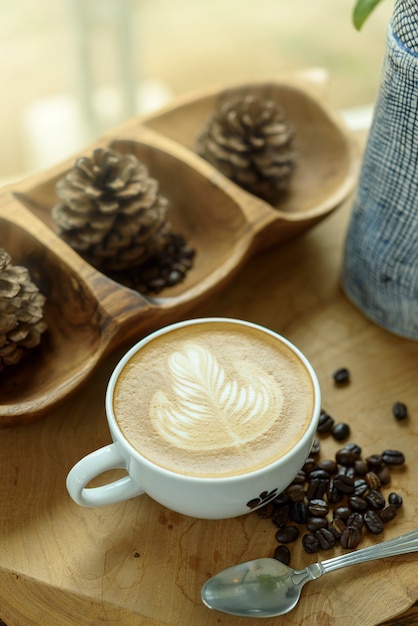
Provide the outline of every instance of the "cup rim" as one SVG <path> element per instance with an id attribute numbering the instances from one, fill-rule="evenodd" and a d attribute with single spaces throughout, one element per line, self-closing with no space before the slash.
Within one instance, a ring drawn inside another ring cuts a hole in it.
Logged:
<path id="1" fill-rule="evenodd" d="M 222 317 L 202 317 L 187 319 L 167 325 L 153 331 L 132 345 L 122 357 L 113 370 L 106 389 L 105 402 L 106 416 L 112 437 L 117 433 L 117 440 L 128 452 L 132 456 L 140 459 L 142 464 L 162 474 L 176 476 L 191 482 L 237 482 L 250 477 L 256 477 L 267 470 L 271 470 L 285 462 L 289 456 L 296 455 L 305 444 L 307 440 L 314 437 L 321 409 L 321 392 L 318 378 L 314 369 L 307 357 L 288 339 L 279 333 L 260 324 L 238 318 Z M 294 352 L 304 365 L 312 382 L 314 393 L 314 400 L 311 418 L 305 431 L 295 445 L 287 452 L 274 461 L 254 470 L 235 475 L 211 477 L 205 476 L 192 476 L 166 468 L 150 460 L 133 447 L 123 434 L 118 424 L 113 407 L 113 390 L 122 370 L 136 352 L 156 338 L 179 328 L 204 323 L 231 323 L 256 329 L 268 334 L 273 337 L 278 339 Z"/>

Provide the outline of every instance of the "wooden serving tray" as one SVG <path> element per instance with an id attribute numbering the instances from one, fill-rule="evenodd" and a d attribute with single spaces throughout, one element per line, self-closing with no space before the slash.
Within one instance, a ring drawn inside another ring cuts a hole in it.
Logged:
<path id="1" fill-rule="evenodd" d="M 168 626 L 256 626 L 255 618 L 238 618 L 211 611 L 200 602 L 200 588 L 210 575 L 241 561 L 271 555 L 276 545 L 272 521 L 260 519 L 256 513 L 225 521 L 197 520 L 168 511 L 144 495 L 120 504 L 89 510 L 74 504 L 64 489 L 67 473 L 82 456 L 111 441 L 104 413 L 104 393 L 111 372 L 122 352 L 122 345 L 100 363 L 81 390 L 41 420 L 2 430 L 0 438 L 0 616 L 8 626 Z M 362 547 L 417 528 L 418 492 L 416 453 L 418 442 L 418 343 L 393 336 L 365 319 L 346 299 L 339 286 L 341 257 L 350 209 L 349 202 L 312 230 L 252 258 L 222 292 L 214 292 L 195 307 L 194 316 L 232 316 L 263 324 L 287 336 L 307 355 L 317 372 L 323 395 L 323 405 L 335 419 L 350 423 L 351 439 L 363 448 L 363 457 L 390 448 L 399 448 L 406 454 L 406 467 L 393 471 L 391 484 L 383 490 L 386 495 L 392 490 L 402 494 L 405 504 L 381 536 L 365 536 Z M 418 555 L 414 553 L 338 571 L 306 584 L 299 606 L 287 616 L 262 620 L 262 626 L 375 626 L 407 610 L 418 599 Z M 315 555 L 305 555 L 298 542 L 290 546 L 293 566 L 299 568 L 340 553 L 338 548 Z M 344 388 L 335 388 L 331 374 L 342 365 L 351 371 L 351 384 Z M 407 403 L 410 418 L 404 422 L 395 421 L 390 411 L 395 400 Z M 321 440 L 324 458 L 330 458 L 341 445 L 328 438 Z M 416 625 L 417 612 L 390 624 Z"/>
<path id="2" fill-rule="evenodd" d="M 194 266 L 182 284 L 164 291 L 157 297 L 146 297 L 112 280 L 88 264 L 55 234 L 51 210 L 58 200 L 55 191 L 56 182 L 74 165 L 75 157 L 27 180 L 5 189 L 0 196 L 0 245 L 8 251 L 14 263 L 28 267 L 34 280 L 47 298 L 45 313 L 48 329 L 40 346 L 16 366 L 3 372 L 0 379 L 0 426 L 30 422 L 58 405 L 80 386 L 107 354 L 116 348 L 138 339 L 152 329 L 181 318 L 221 290 L 254 254 L 272 246 L 276 246 L 316 224 L 343 203 L 353 189 L 357 177 L 359 159 L 353 138 L 333 111 L 315 94 L 309 81 L 290 80 L 262 82 L 211 90 L 178 100 L 159 113 L 132 121 L 89 146 L 82 154 L 90 155 L 96 146 L 109 146 L 121 152 L 135 153 L 159 182 L 161 191 L 171 202 L 169 218 L 174 231 L 182 233 L 197 252 Z M 258 94 L 281 103 L 297 132 L 298 166 L 290 191 L 280 205 L 273 206 L 246 192 L 227 179 L 195 153 L 193 148 L 199 131 L 221 96 L 236 92 Z"/>

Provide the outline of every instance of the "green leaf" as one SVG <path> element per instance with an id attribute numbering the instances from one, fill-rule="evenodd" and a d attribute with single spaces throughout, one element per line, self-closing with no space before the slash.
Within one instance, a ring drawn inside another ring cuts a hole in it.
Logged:
<path id="1" fill-rule="evenodd" d="M 366 20 L 375 8 L 382 0 L 357 0 L 356 4 L 354 8 L 352 17 L 353 23 L 356 29 L 360 30 Z"/>

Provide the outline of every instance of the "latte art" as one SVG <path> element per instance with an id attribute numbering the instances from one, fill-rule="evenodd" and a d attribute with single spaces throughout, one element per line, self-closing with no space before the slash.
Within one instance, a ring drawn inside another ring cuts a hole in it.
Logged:
<path id="1" fill-rule="evenodd" d="M 261 468 L 282 457 L 297 443 L 310 424 L 314 405 L 314 393 L 312 379 L 305 365 L 288 345 L 260 328 L 229 321 L 206 321 L 176 327 L 160 335 L 153 336 L 130 357 L 119 374 L 114 387 L 113 406 L 116 421 L 124 436 L 139 453 L 152 462 L 171 471 L 192 476 L 211 477 L 234 476 Z"/>
<path id="2" fill-rule="evenodd" d="M 268 430 L 276 420 L 276 415 L 280 412 L 283 401 L 280 385 L 265 371 L 255 364 L 242 361 L 234 362 L 232 371 L 227 371 L 210 350 L 199 345 L 187 344 L 183 351 L 175 353 L 168 358 L 168 369 L 170 376 L 168 383 L 171 387 L 171 398 L 163 389 L 155 392 L 150 409 L 150 418 L 162 438 L 173 445 L 188 450 L 214 450 L 243 444 L 256 438 Z"/>

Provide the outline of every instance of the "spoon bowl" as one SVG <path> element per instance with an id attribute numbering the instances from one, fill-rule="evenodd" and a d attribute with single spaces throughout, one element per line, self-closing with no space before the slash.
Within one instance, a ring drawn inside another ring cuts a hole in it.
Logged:
<path id="1" fill-rule="evenodd" d="M 202 587 L 201 596 L 203 603 L 209 608 L 230 614 L 249 617 L 271 617 L 289 613 L 297 604 L 304 584 L 329 572 L 345 567 L 386 557 L 418 551 L 418 529 L 399 537 L 353 552 L 327 560 L 313 564 L 301 570 L 294 570 L 274 558 L 261 558 L 236 565 L 221 572 L 208 580 Z"/>

